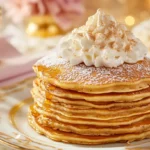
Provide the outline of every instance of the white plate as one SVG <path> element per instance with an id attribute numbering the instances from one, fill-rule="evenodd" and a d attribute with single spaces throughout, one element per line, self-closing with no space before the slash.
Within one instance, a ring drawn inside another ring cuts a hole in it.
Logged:
<path id="1" fill-rule="evenodd" d="M 32 79 L 27 79 L 29 80 L 24 81 L 12 86 L 5 88 L 1 88 L 0 91 L 0 143 L 15 149 L 22 149 L 43 150 L 150 150 L 150 141 L 149 139 L 137 142 L 130 144 L 125 143 L 125 144 L 118 143 L 114 144 L 110 144 L 94 146 L 85 145 L 67 144 L 53 141 L 37 133 L 28 125 L 27 116 L 28 107 L 33 101 L 29 92 L 32 86 Z"/>

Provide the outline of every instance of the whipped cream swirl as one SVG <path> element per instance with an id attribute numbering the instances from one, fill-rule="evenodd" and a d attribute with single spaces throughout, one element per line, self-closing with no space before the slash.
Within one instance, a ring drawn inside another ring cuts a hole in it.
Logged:
<path id="1" fill-rule="evenodd" d="M 150 58 L 150 19 L 146 20 L 142 22 L 136 26 L 134 27 L 132 31 L 134 35 L 138 38 L 145 44 L 149 51 L 147 55 L 148 58 Z"/>
<path id="2" fill-rule="evenodd" d="M 88 18 L 88 20 L 85 25 L 75 29 L 68 35 L 63 38 L 62 39 L 59 44 L 59 48 L 58 53 L 59 57 L 61 57 L 67 59 L 72 65 L 76 65 L 82 63 L 83 63 L 88 66 L 92 66 L 93 65 L 96 67 L 104 66 L 107 67 L 116 67 L 124 63 L 135 63 L 140 60 L 143 60 L 146 55 L 148 51 L 146 47 L 142 44 L 140 40 L 134 37 L 132 33 L 128 30 L 127 30 L 126 26 L 117 22 L 112 16 L 108 15 L 107 15 L 99 10 L 97 10 L 96 14 Z"/>

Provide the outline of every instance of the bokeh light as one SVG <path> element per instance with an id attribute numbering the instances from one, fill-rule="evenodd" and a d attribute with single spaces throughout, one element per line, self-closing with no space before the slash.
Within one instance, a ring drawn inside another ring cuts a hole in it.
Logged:
<path id="1" fill-rule="evenodd" d="M 135 23 L 135 18 L 132 16 L 127 16 L 126 18 L 125 16 L 125 21 L 126 25 L 131 26 L 133 26 Z"/>

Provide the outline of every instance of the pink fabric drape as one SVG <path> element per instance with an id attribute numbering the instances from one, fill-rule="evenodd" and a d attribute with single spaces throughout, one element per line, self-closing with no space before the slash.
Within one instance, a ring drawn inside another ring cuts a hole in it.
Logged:
<path id="1" fill-rule="evenodd" d="M 29 77 L 35 76 L 34 71 L 33 73 L 32 67 L 36 60 L 37 59 L 26 61 L 26 57 L 22 56 L 13 46 L 8 43 L 5 39 L 1 38 L 0 41 L 0 87 L 9 85 L 13 83 L 17 82 Z M 23 64 L 22 62 L 23 60 Z"/>

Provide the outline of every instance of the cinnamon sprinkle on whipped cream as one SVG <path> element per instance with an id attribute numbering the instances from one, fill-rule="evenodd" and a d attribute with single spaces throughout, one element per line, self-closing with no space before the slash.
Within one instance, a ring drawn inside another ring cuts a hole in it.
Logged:
<path id="1" fill-rule="evenodd" d="M 135 63 L 140 60 L 143 60 L 146 55 L 148 51 L 147 49 L 141 41 L 135 37 L 133 35 L 126 27 L 126 26 L 116 21 L 113 16 L 107 15 L 103 12 L 101 12 L 98 8 L 97 13 L 90 17 L 89 17 L 85 25 L 82 26 L 73 30 L 70 34 L 61 39 L 60 43 L 59 44 L 58 56 L 64 58 L 68 61 L 73 65 L 77 65 L 78 64 L 83 63 L 87 66 L 91 66 L 93 65 L 96 67 L 104 66 L 107 67 L 116 67 L 124 63 Z"/>

